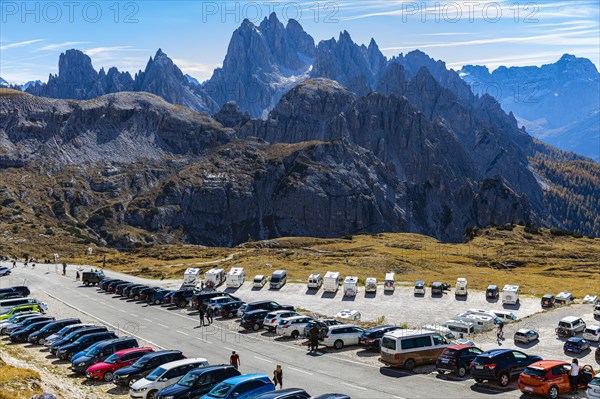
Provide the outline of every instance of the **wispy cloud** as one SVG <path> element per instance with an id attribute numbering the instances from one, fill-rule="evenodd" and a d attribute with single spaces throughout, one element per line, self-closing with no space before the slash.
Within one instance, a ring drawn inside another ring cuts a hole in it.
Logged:
<path id="1" fill-rule="evenodd" d="M 111 47 L 97 47 L 84 50 L 84 53 L 91 57 L 92 56 L 101 54 L 106 53 L 111 53 L 117 51 L 134 51 L 134 49 L 130 46 L 113 46 Z"/>
<path id="2" fill-rule="evenodd" d="M 77 41 L 69 41 L 67 42 L 51 44 L 41 47 L 37 50 L 42 51 L 52 51 L 65 48 L 79 45 L 88 43 L 89 42 Z"/>
<path id="3" fill-rule="evenodd" d="M 191 75 L 202 81 L 203 80 L 210 78 L 213 72 L 216 67 L 220 66 L 220 64 L 206 64 L 191 60 L 182 59 L 178 58 L 173 58 L 173 61 L 183 72 Z"/>
<path id="4" fill-rule="evenodd" d="M 0 46 L 0 50 L 4 51 L 5 50 L 13 48 L 17 48 L 31 45 L 45 40 L 47 39 L 34 39 L 36 40 L 31 40 L 19 42 L 12 43 Z"/>

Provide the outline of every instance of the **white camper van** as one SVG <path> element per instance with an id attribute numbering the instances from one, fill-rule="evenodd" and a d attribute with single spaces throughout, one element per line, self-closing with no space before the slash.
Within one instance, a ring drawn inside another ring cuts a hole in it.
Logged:
<path id="1" fill-rule="evenodd" d="M 205 287 L 210 288 L 214 288 L 222 284 L 225 280 L 225 273 L 224 269 L 212 268 L 205 273 L 204 284 L 205 282 Z"/>
<path id="2" fill-rule="evenodd" d="M 365 292 L 368 293 L 375 293 L 377 290 L 377 279 L 375 278 L 370 277 L 365 280 Z"/>
<path id="3" fill-rule="evenodd" d="M 515 285 L 505 285 L 502 292 L 502 303 L 505 304 L 516 305 L 519 301 L 519 286 Z"/>
<path id="4" fill-rule="evenodd" d="M 452 319 L 447 321 L 442 324 L 446 327 L 451 331 L 455 333 L 460 337 L 461 335 L 464 336 L 471 335 L 475 333 L 474 323 L 466 321 L 460 320 L 456 320 Z"/>
<path id="5" fill-rule="evenodd" d="M 227 275 L 226 282 L 227 287 L 230 288 L 238 288 L 244 283 L 245 279 L 245 272 L 244 268 L 237 268 L 233 267 Z"/>
<path id="6" fill-rule="evenodd" d="M 353 297 L 357 295 L 358 291 L 358 277 L 354 276 L 347 276 L 344 281 L 344 296 Z"/>
<path id="7" fill-rule="evenodd" d="M 491 330 L 495 327 L 495 317 L 477 314 L 465 313 L 458 314 L 453 318 L 456 320 L 461 320 L 467 322 L 473 323 L 474 328 L 476 332 L 486 331 Z"/>
<path id="8" fill-rule="evenodd" d="M 385 277 L 384 286 L 384 291 L 387 292 L 393 292 L 395 289 L 395 275 L 392 271 L 391 273 L 386 273 Z"/>
<path id="9" fill-rule="evenodd" d="M 200 269 L 196 268 L 188 268 L 184 273 L 184 275 L 183 286 L 188 287 L 195 287 L 197 284 L 199 280 L 200 274 Z"/>
<path id="10" fill-rule="evenodd" d="M 466 278 L 458 278 L 456 282 L 455 289 L 455 295 L 458 296 L 465 296 L 469 293 L 467 289 L 468 283 Z"/>
<path id="11" fill-rule="evenodd" d="M 256 275 L 253 280 L 253 287 L 256 288 L 261 288 L 265 286 L 268 280 L 267 276 L 263 275 Z"/>
<path id="12" fill-rule="evenodd" d="M 320 274 L 310 274 L 307 281 L 307 288 L 310 289 L 319 289 L 323 283 L 323 280 Z"/>
<path id="13" fill-rule="evenodd" d="M 324 284 L 323 286 L 324 292 L 337 292 L 340 282 L 340 273 L 338 272 L 334 272 L 328 271 L 325 275 L 324 280 Z"/>

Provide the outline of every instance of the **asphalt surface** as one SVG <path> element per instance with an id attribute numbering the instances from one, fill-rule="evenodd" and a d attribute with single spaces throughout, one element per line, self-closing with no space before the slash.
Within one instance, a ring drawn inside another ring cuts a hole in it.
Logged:
<path id="1" fill-rule="evenodd" d="M 24 283 L 30 287 L 32 295 L 48 302 L 49 314 L 58 313 L 63 317 L 70 315 L 106 324 L 114 329 L 121 335 L 131 335 L 159 349 L 180 349 L 187 357 L 204 357 L 212 364 L 227 363 L 232 350 L 238 351 L 241 359 L 240 371 L 244 373 L 257 372 L 271 376 L 277 364 L 282 365 L 284 372 L 284 387 L 301 387 L 314 396 L 328 392 L 341 392 L 358 399 L 363 398 L 517 398 L 522 396 L 515 386 L 503 389 L 493 384 L 478 384 L 471 380 L 463 380 L 438 376 L 434 373 L 409 373 L 350 358 L 340 353 L 324 351 L 314 357 L 296 342 L 278 340 L 263 333 L 245 333 L 231 327 L 232 323 L 217 320 L 209 327 L 199 328 L 197 315 L 186 310 L 141 304 L 98 291 L 97 287 L 83 287 L 71 277 L 67 277 L 56 274 L 53 266 L 38 265 L 36 270 L 26 269 L 19 265 L 10 276 L 1 278 L 0 286 L 15 285 Z M 130 281 L 142 281 L 142 279 L 126 276 Z M 165 281 L 160 285 L 171 285 L 174 283 Z M 274 293 L 270 299 L 279 300 Z M 117 273 L 106 272 L 110 276 Z"/>

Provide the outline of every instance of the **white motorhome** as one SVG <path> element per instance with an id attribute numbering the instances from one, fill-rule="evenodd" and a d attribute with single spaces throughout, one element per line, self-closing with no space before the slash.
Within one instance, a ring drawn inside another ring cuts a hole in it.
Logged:
<path id="1" fill-rule="evenodd" d="M 574 300 L 574 298 L 572 294 L 566 291 L 564 291 L 556 295 L 555 300 L 555 306 L 566 305 L 567 305 L 571 304 Z"/>
<path id="2" fill-rule="evenodd" d="M 458 278 L 456 282 L 455 289 L 455 295 L 460 296 L 466 296 L 468 293 L 468 283 L 466 278 Z"/>
<path id="3" fill-rule="evenodd" d="M 456 320 L 460 320 L 473 323 L 474 328 L 476 332 L 479 332 L 488 330 L 492 330 L 496 325 L 495 320 L 497 317 L 475 314 L 465 313 L 458 314 L 453 318 Z"/>
<path id="4" fill-rule="evenodd" d="M 187 287 L 192 286 L 190 287 L 195 287 L 197 284 L 199 280 L 200 276 L 200 269 L 198 268 L 188 268 L 184 273 L 184 275 L 183 286 Z"/>
<path id="5" fill-rule="evenodd" d="M 378 279 L 370 277 L 372 278 L 367 278 L 365 281 L 365 292 L 368 293 L 375 293 L 377 290 L 377 280 Z"/>
<path id="6" fill-rule="evenodd" d="M 443 323 L 443 325 L 453 332 L 461 336 L 471 335 L 475 333 L 475 328 L 474 323 L 466 321 L 460 320 L 451 319 Z"/>
<path id="7" fill-rule="evenodd" d="M 356 276 L 347 276 L 344 280 L 344 286 L 343 288 L 344 296 L 352 297 L 357 295 L 358 291 L 358 277 Z"/>
<path id="8" fill-rule="evenodd" d="M 310 289 L 319 289 L 323 283 L 323 280 L 320 274 L 310 274 L 310 275 L 307 281 L 307 288 Z"/>
<path id="9" fill-rule="evenodd" d="M 457 337 L 448 327 L 441 325 L 436 324 L 434 325 L 431 324 L 423 326 L 423 329 L 437 332 L 440 334 L 449 341 L 455 340 Z"/>
<path id="10" fill-rule="evenodd" d="M 210 288 L 214 288 L 222 284 L 225 280 L 225 273 L 224 269 L 216 268 L 212 268 L 205 273 L 204 284 L 205 282 L 205 287 Z"/>
<path id="11" fill-rule="evenodd" d="M 384 291 L 389 292 L 393 292 L 395 289 L 395 273 L 391 272 L 390 273 L 386 273 L 385 277 L 384 286 Z"/>
<path id="12" fill-rule="evenodd" d="M 324 277 L 324 283 L 323 288 L 324 292 L 337 292 L 338 289 L 340 284 L 340 274 L 339 272 L 335 272 L 327 271 Z"/>
<path id="13" fill-rule="evenodd" d="M 244 268 L 239 268 L 233 267 L 227 275 L 226 279 L 226 283 L 227 287 L 232 288 L 239 288 L 245 281 L 245 272 Z"/>
<path id="14" fill-rule="evenodd" d="M 502 303 L 505 304 L 514 305 L 518 303 L 519 301 L 519 291 L 520 289 L 518 285 L 505 285 L 502 292 Z"/>

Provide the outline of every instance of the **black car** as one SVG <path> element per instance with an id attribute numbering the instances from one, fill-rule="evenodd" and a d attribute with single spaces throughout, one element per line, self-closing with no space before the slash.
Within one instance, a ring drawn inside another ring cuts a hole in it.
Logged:
<path id="1" fill-rule="evenodd" d="M 166 303 L 165 297 L 166 299 L 167 294 L 172 293 L 174 293 L 174 291 L 166 289 L 158 289 L 151 297 L 147 298 L 146 303 L 151 304 L 160 305 Z"/>
<path id="2" fill-rule="evenodd" d="M 8 335 L 9 335 L 16 331 L 21 330 L 30 325 L 34 323 L 45 321 L 55 321 L 54 317 L 48 316 L 34 316 L 21 321 L 18 323 L 7 328 L 6 329 L 4 333 Z"/>
<path id="3" fill-rule="evenodd" d="M 104 273 L 101 271 L 83 271 L 81 275 L 81 279 L 82 283 L 86 286 L 99 284 L 105 277 Z"/>
<path id="4" fill-rule="evenodd" d="M 250 311 L 246 311 L 242 317 L 240 322 L 240 326 L 246 329 L 251 330 L 257 331 L 263 328 L 264 320 L 265 316 L 271 311 L 260 309 Z"/>
<path id="5" fill-rule="evenodd" d="M 295 309 L 292 305 L 281 305 L 273 301 L 264 300 L 262 301 L 255 301 L 247 304 L 247 306 L 245 309 L 245 313 L 248 312 L 259 309 L 264 310 L 272 311 L 281 310 L 289 310 L 294 311 Z"/>
<path id="6" fill-rule="evenodd" d="M 134 287 L 130 290 L 129 297 L 135 300 L 135 301 L 139 301 L 140 299 L 140 293 L 144 290 L 151 287 L 145 285 L 141 285 Z"/>
<path id="7" fill-rule="evenodd" d="M 122 282 L 124 283 L 117 284 L 114 289 L 114 291 L 115 295 L 119 295 L 121 296 L 123 295 L 123 291 L 126 287 L 134 285 L 134 283 L 128 282 Z"/>
<path id="8" fill-rule="evenodd" d="M 224 304 L 217 309 L 216 313 L 222 317 L 232 318 L 236 316 L 237 315 L 237 311 L 241 306 L 245 304 L 245 302 L 241 301 L 232 301 L 234 302 L 229 302 L 225 304 Z"/>
<path id="9" fill-rule="evenodd" d="M 440 282 L 433 282 L 431 288 L 431 294 L 432 296 L 439 295 L 443 295 L 444 289 L 443 284 Z"/>
<path id="10" fill-rule="evenodd" d="M 82 336 L 102 332 L 107 332 L 107 327 L 91 325 L 84 328 L 78 329 L 63 337 L 62 339 L 58 340 L 50 345 L 49 350 L 54 355 L 59 347 L 60 347 L 74 342 Z"/>
<path id="11" fill-rule="evenodd" d="M 74 359 L 70 368 L 77 374 L 84 374 L 88 368 L 92 365 L 103 361 L 115 352 L 126 349 L 139 347 L 137 340 L 135 338 L 127 337 L 123 337 L 100 342 L 87 350 L 83 356 L 79 356 Z"/>
<path id="12" fill-rule="evenodd" d="M 124 290 L 123 295 L 129 298 L 134 299 L 134 290 L 137 288 L 147 287 L 147 285 L 141 284 L 135 284 L 135 285 L 128 287 Z"/>
<path id="13" fill-rule="evenodd" d="M 189 301 L 196 291 L 192 288 L 188 289 L 183 289 L 175 291 L 171 298 L 171 304 L 172 304 L 180 308 L 184 308 L 188 306 Z"/>
<path id="14" fill-rule="evenodd" d="M 30 289 L 26 286 L 15 286 L 11 287 L 5 288 L 0 289 L 0 299 L 23 298 L 30 296 Z"/>
<path id="15" fill-rule="evenodd" d="M 399 329 L 401 328 L 397 326 L 383 325 L 385 326 L 379 326 L 372 328 L 364 330 L 364 331 L 359 338 L 359 345 L 364 346 L 370 349 L 379 349 L 382 337 L 385 333 Z"/>
<path id="16" fill-rule="evenodd" d="M 267 392 L 255 397 L 254 399 L 307 399 L 311 397 L 305 390 L 297 388 L 286 388 L 288 389 L 283 389 Z"/>
<path id="17" fill-rule="evenodd" d="M 110 293 L 114 293 L 116 289 L 117 286 L 121 284 L 128 283 L 128 282 L 121 280 L 117 280 L 110 282 L 107 286 L 107 287 L 106 291 Z"/>
<path id="18" fill-rule="evenodd" d="M 555 296 L 550 294 L 546 294 L 545 296 L 544 294 L 541 300 L 541 306 L 545 308 L 549 307 L 553 307 L 555 304 Z"/>
<path id="19" fill-rule="evenodd" d="M 208 305 L 209 300 L 216 297 L 225 296 L 231 296 L 230 294 L 218 291 L 212 291 L 208 292 L 204 291 L 195 291 L 194 295 L 192 296 L 191 301 L 193 305 L 193 308 L 198 310 L 201 308 L 206 310 Z"/>
<path id="20" fill-rule="evenodd" d="M 116 281 L 122 281 L 122 280 L 114 278 L 105 278 L 101 280 L 99 284 L 99 288 L 104 291 L 105 291 L 108 289 L 108 285 Z"/>
<path id="21" fill-rule="evenodd" d="M 46 320 L 30 324 L 24 328 L 11 333 L 9 337 L 11 342 L 16 343 L 21 343 L 26 342 L 30 334 L 34 333 L 42 328 L 47 325 L 53 322 L 55 320 Z"/>
<path id="22" fill-rule="evenodd" d="M 305 330 L 307 333 L 311 329 L 313 325 L 316 325 L 319 330 L 319 339 L 323 339 L 329 330 L 329 326 L 335 325 L 339 325 L 344 324 L 336 319 L 322 319 L 320 320 L 315 320 L 311 321 L 306 325 Z"/>
<path id="23" fill-rule="evenodd" d="M 30 334 L 27 340 L 28 342 L 33 343 L 42 344 L 43 340 L 53 334 L 59 331 L 63 328 L 70 325 L 81 323 L 80 319 L 74 318 L 64 319 L 56 321 L 45 326 L 40 330 L 34 333 Z"/>
<path id="24" fill-rule="evenodd" d="M 91 334 L 84 335 L 79 338 L 73 342 L 59 347 L 56 352 L 57 358 L 65 360 L 70 360 L 74 354 L 85 349 L 94 344 L 98 342 L 112 339 L 117 338 L 116 334 L 112 332 L 105 331 Z"/>
<path id="25" fill-rule="evenodd" d="M 460 377 L 464 377 L 471 366 L 471 362 L 479 355 L 484 352 L 482 350 L 471 345 L 453 345 L 448 347 L 441 353 L 436 362 L 436 371 L 440 374 L 445 374 L 446 372 L 455 373 Z"/>
<path id="26" fill-rule="evenodd" d="M 162 389 L 156 395 L 157 399 L 183 399 L 198 398 L 206 394 L 215 386 L 221 382 L 229 378 L 241 375 L 239 371 L 232 366 L 228 365 L 215 365 L 195 369 L 189 372 L 184 376 L 175 384 Z"/>
<path id="27" fill-rule="evenodd" d="M 140 291 L 139 296 L 140 294 L 140 301 L 147 301 L 148 296 L 149 297 L 152 297 L 154 294 L 156 292 L 162 288 L 156 287 L 149 287 Z"/>
<path id="28" fill-rule="evenodd" d="M 510 382 L 511 377 L 518 376 L 526 367 L 535 362 L 542 360 L 542 357 L 529 355 L 519 351 L 510 349 L 495 349 L 481 353 L 475 358 L 471 364 L 471 374 L 475 381 L 479 383 L 486 381 L 496 381 L 503 387 L 507 386 Z"/>
<path id="29" fill-rule="evenodd" d="M 185 358 L 181 351 L 173 350 L 165 350 L 163 351 L 153 352 L 145 355 L 138 360 L 132 365 L 116 371 L 114 372 L 113 381 L 116 385 L 125 386 L 130 386 L 138 380 L 143 378 L 160 365 Z"/>
<path id="30" fill-rule="evenodd" d="M 499 298 L 499 290 L 498 286 L 494 285 L 489 285 L 486 290 L 486 299 L 490 301 L 498 300 Z"/>

